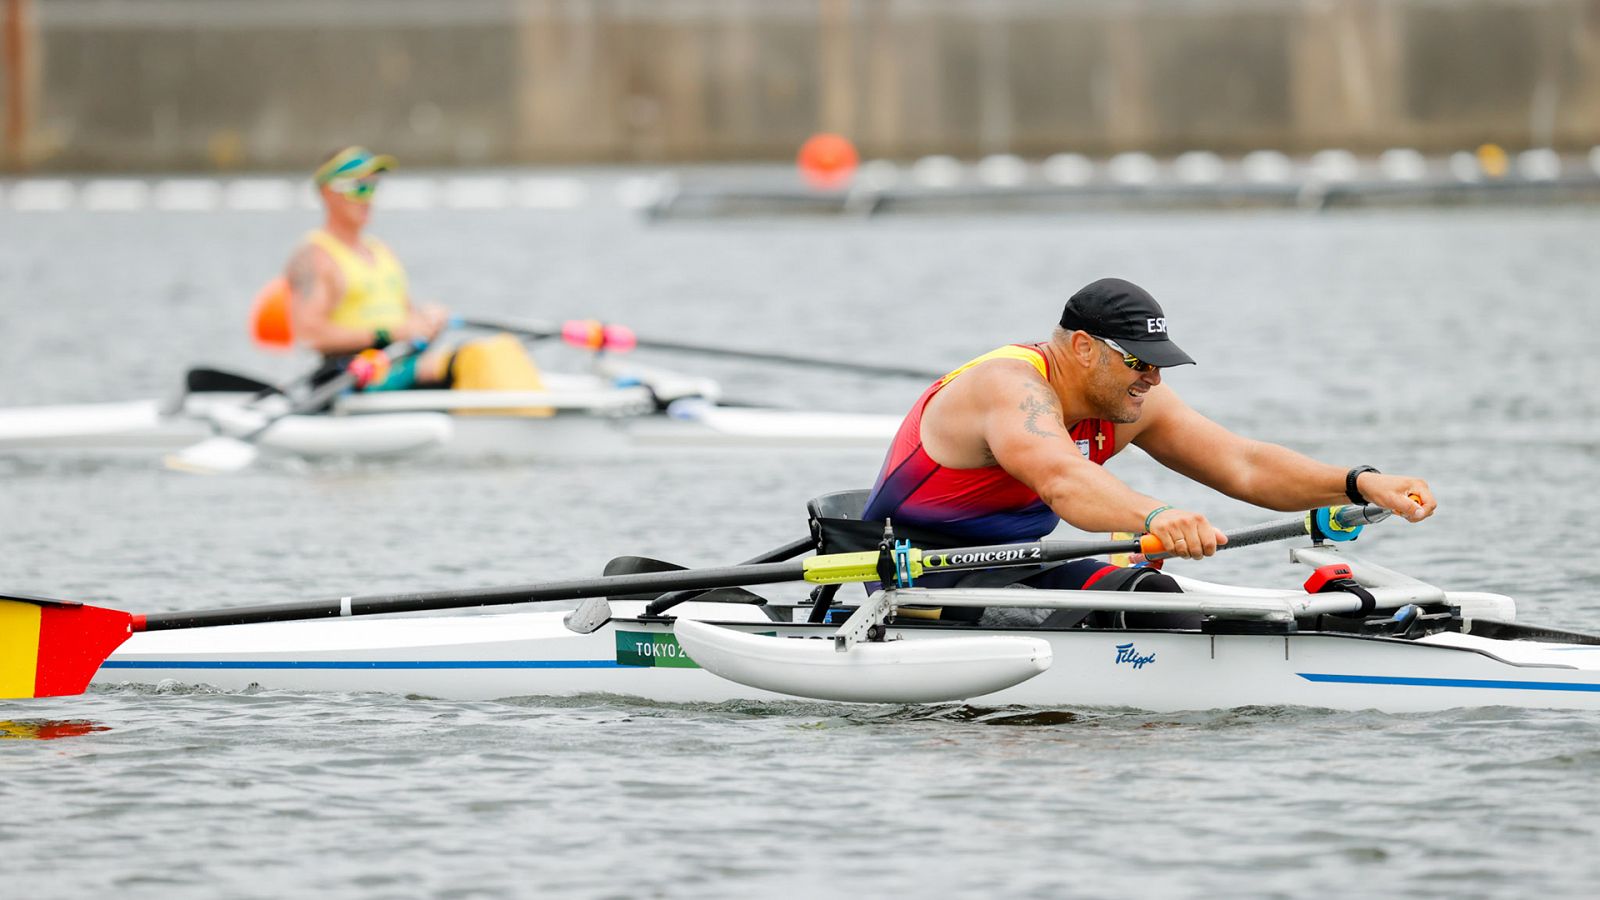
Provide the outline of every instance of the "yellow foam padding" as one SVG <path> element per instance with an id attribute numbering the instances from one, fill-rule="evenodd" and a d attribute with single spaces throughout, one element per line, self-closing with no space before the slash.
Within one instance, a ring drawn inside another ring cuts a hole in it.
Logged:
<path id="1" fill-rule="evenodd" d="M 876 581 L 879 551 L 860 551 L 820 555 L 801 560 L 805 581 L 816 584 L 835 584 Z M 924 569 L 921 550 L 912 547 L 908 561 L 911 577 L 920 577 Z"/>
<path id="2" fill-rule="evenodd" d="M 906 618 L 936 620 L 942 617 L 942 607 L 914 606 L 896 606 L 895 617 Z"/>
<path id="3" fill-rule="evenodd" d="M 0 600 L 0 697 L 27 698 L 34 696 L 41 613 L 41 608 L 35 604 Z"/>
<path id="4" fill-rule="evenodd" d="M 1111 554 L 1108 559 L 1111 565 L 1118 567 L 1129 567 L 1134 563 L 1133 554 L 1121 553 L 1117 554 Z M 1111 540 L 1115 541 L 1130 540 L 1138 535 L 1127 532 L 1113 532 L 1110 536 Z"/>
<path id="5" fill-rule="evenodd" d="M 535 391 L 544 390 L 544 385 L 539 370 L 518 339 L 510 334 L 501 334 L 464 344 L 455 352 L 453 390 L 502 390 Z M 548 417 L 555 414 L 555 409 L 546 407 L 484 410 L 458 410 L 457 414 L 538 417 Z"/>

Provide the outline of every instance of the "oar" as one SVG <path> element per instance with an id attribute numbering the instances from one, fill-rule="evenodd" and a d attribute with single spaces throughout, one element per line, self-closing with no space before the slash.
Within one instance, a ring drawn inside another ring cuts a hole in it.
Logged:
<path id="1" fill-rule="evenodd" d="M 134 632 L 449 609 L 674 591 L 702 590 L 797 581 L 824 585 L 884 580 L 884 566 L 901 567 L 913 579 L 928 571 L 959 571 L 1018 565 L 1033 565 L 1103 555 L 1140 552 L 1155 558 L 1166 555 L 1159 539 L 1147 535 L 1131 540 L 1070 542 L 1048 541 L 927 551 L 907 547 L 888 560 L 878 551 L 819 555 L 799 560 L 742 566 L 604 576 L 513 586 L 451 591 L 394 594 L 225 609 L 136 615 L 67 601 L 21 595 L 0 596 L 0 699 L 81 694 L 103 661 Z M 1312 513 L 1247 529 L 1231 535 L 1227 547 L 1246 546 L 1316 533 Z M 1350 529 L 1388 517 L 1389 511 L 1370 505 L 1363 507 L 1334 507 L 1332 520 Z"/>
<path id="2" fill-rule="evenodd" d="M 883 375 L 930 380 L 941 378 L 946 372 L 920 368 L 864 363 L 853 361 L 694 343 L 654 338 L 639 338 L 624 326 L 603 324 L 593 320 L 570 320 L 563 323 L 517 322 L 472 318 L 458 320 L 460 324 L 470 327 L 508 332 L 534 340 L 559 337 L 569 344 L 589 350 L 625 352 L 636 347 L 648 349 L 811 367 L 873 375 Z"/>
<path id="3" fill-rule="evenodd" d="M 221 435 L 212 437 L 165 457 L 166 467 L 176 470 L 204 474 L 220 474 L 241 470 L 252 464 L 260 453 L 256 442 L 279 421 L 289 416 L 319 411 L 341 393 L 357 385 L 361 376 L 352 366 L 347 369 L 317 387 L 286 410 L 270 416 L 259 426 L 240 436 Z M 392 363 L 421 351 L 421 345 L 400 342 L 389 346 L 383 351 Z"/>
<path id="4" fill-rule="evenodd" d="M 198 367 L 188 370 L 185 379 L 185 393 L 212 393 L 216 392 L 237 393 L 251 393 L 259 397 L 274 393 L 285 393 L 284 389 L 244 374 L 205 367 Z"/>
<path id="5" fill-rule="evenodd" d="M 649 601 L 641 619 L 662 618 L 665 611 L 678 604 L 689 601 L 735 603 L 763 605 L 766 599 L 736 587 L 714 590 L 681 590 L 658 594 L 652 593 L 588 598 L 563 620 L 569 629 L 579 634 L 590 634 L 611 620 L 609 601 Z M 673 563 L 637 556 L 621 556 L 608 561 L 604 572 L 608 575 L 647 571 L 673 571 L 687 568 Z M 815 539 L 809 537 L 795 540 L 736 564 L 744 566 L 788 560 L 815 548 Z"/>

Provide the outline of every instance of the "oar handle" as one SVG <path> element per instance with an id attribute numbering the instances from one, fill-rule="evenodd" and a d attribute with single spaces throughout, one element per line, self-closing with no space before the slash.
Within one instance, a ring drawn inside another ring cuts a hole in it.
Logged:
<path id="1" fill-rule="evenodd" d="M 1030 544 L 999 545 L 938 551 L 921 551 L 922 570 L 959 571 L 1006 566 L 1044 564 L 1094 556 L 1139 553 L 1156 560 L 1172 556 L 1154 535 L 1146 534 L 1136 538 L 1101 542 L 1061 542 L 1043 541 Z M 1218 549 L 1238 548 L 1312 535 L 1314 531 L 1313 519 L 1316 510 L 1301 515 L 1237 530 L 1227 535 L 1229 541 Z M 1390 511 L 1373 504 L 1332 507 L 1328 511 L 1330 516 L 1341 528 L 1350 529 L 1379 522 L 1390 516 Z"/>
<path id="2" fill-rule="evenodd" d="M 349 367 L 315 388 L 288 409 L 271 417 L 263 424 L 237 439 L 248 443 L 254 441 L 281 419 L 291 415 L 304 414 L 320 410 L 335 398 L 358 384 L 359 374 Z M 382 351 L 392 363 L 423 351 L 424 344 L 401 341 L 389 345 Z"/>
<path id="3" fill-rule="evenodd" d="M 1314 534 L 1313 521 L 1318 511 L 1314 510 L 1296 517 L 1244 528 L 1228 534 L 1228 542 L 1218 549 L 1245 547 Z M 1391 515 L 1390 511 L 1374 504 L 1344 505 L 1328 508 L 1328 513 L 1332 521 L 1341 529 L 1350 530 L 1383 521 Z M 1138 539 L 1139 549 L 1131 551 L 1116 551 L 1142 553 L 1151 558 L 1167 558 L 1172 556 L 1154 535 L 1145 534 Z"/>

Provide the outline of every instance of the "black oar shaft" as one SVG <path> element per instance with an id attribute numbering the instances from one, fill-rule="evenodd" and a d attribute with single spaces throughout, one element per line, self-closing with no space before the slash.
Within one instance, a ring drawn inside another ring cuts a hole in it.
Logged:
<path id="1" fill-rule="evenodd" d="M 273 416 L 260 426 L 237 439 L 247 442 L 254 441 L 280 421 L 288 416 L 320 411 L 339 395 L 357 385 L 358 376 L 349 367 L 317 386 L 302 399 L 283 412 Z M 383 350 L 392 363 L 420 352 L 420 348 L 408 342 L 396 342 Z"/>
<path id="2" fill-rule="evenodd" d="M 330 600 L 198 611 L 148 614 L 135 629 L 148 631 L 390 613 L 427 611 L 533 602 L 565 601 L 625 593 L 659 592 L 686 589 L 707 589 L 803 580 L 806 573 L 802 562 L 788 562 L 763 565 L 595 577 L 506 587 L 355 597 Z"/>
<path id="3" fill-rule="evenodd" d="M 798 539 L 735 565 L 745 567 L 791 559 L 814 548 L 815 542 L 812 537 Z M 706 592 L 698 590 L 682 590 L 665 593 L 658 597 L 649 604 L 645 611 L 645 616 L 655 616 L 676 605 L 693 599 Z"/>
<path id="4" fill-rule="evenodd" d="M 897 376 L 932 380 L 942 377 L 946 372 L 927 369 L 804 356 L 795 354 L 700 344 L 635 336 L 638 348 L 813 367 L 867 374 Z M 563 331 L 560 325 L 549 323 L 517 323 L 473 318 L 461 320 L 461 324 L 477 328 L 503 331 L 532 339 L 542 339 L 561 336 Z"/>
<path id="5" fill-rule="evenodd" d="M 565 601 L 627 594 L 700 590 L 797 581 L 832 583 L 872 581 L 876 572 L 869 558 L 864 564 L 861 554 L 835 554 L 802 560 L 700 569 L 604 576 L 505 587 L 353 597 L 331 600 L 188 612 L 158 613 L 134 617 L 133 631 L 148 631 L 361 615 L 426 611 L 535 602 Z M 1142 552 L 1141 540 L 1054 542 L 983 546 L 920 552 L 924 572 L 961 571 L 1010 566 L 1025 566 L 1105 555 Z M 1239 530 L 1231 536 L 1227 547 L 1239 547 L 1306 535 L 1308 522 L 1304 516 Z M 1370 505 L 1340 507 L 1335 516 L 1346 527 L 1383 520 L 1389 511 Z M 794 542 L 773 553 L 793 551 L 803 542 Z"/>
<path id="6" fill-rule="evenodd" d="M 932 380 L 942 377 L 945 372 L 909 367 L 864 363 L 834 358 L 819 358 L 774 352 L 747 350 L 729 347 L 720 347 L 656 339 L 639 338 L 638 343 L 641 348 L 675 352 L 692 353 L 730 358 L 803 366 L 818 367 L 864 374 L 889 375 Z"/>

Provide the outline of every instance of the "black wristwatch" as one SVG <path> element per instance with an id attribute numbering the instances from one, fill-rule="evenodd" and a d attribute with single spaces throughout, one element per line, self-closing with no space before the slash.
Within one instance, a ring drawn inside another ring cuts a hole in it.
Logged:
<path id="1" fill-rule="evenodd" d="M 1374 466 L 1362 465 L 1350 469 L 1346 476 L 1345 483 L 1345 493 L 1351 502 L 1357 504 L 1364 504 L 1368 501 L 1359 491 L 1357 487 L 1357 480 L 1360 475 L 1368 472 L 1382 474 Z"/>
<path id="2" fill-rule="evenodd" d="M 379 328 L 374 330 L 374 337 L 373 344 L 376 349 L 383 349 L 389 346 L 392 341 L 389 329 Z"/>

